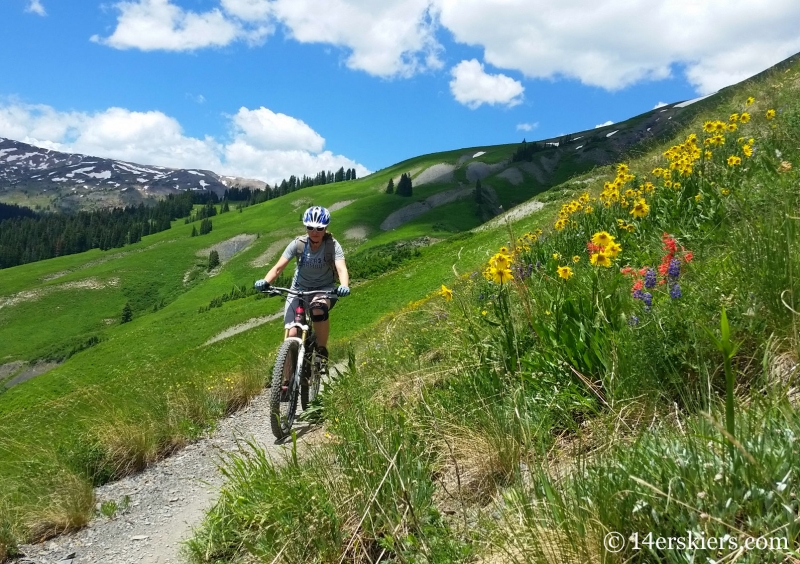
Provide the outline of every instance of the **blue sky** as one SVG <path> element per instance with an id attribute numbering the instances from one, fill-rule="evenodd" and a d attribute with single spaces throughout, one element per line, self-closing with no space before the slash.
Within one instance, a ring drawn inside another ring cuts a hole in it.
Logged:
<path id="1" fill-rule="evenodd" d="M 800 50 L 800 4 L 794 0 L 603 0 L 599 1 L 553 0 L 272 0 L 3 0 L 0 4 L 0 135 L 45 147 L 164 166 L 201 168 L 274 182 L 292 174 L 313 174 L 318 170 L 356 167 L 362 175 L 420 154 L 459 148 L 546 138 L 625 119 L 661 104 L 694 98 L 746 78 Z"/>

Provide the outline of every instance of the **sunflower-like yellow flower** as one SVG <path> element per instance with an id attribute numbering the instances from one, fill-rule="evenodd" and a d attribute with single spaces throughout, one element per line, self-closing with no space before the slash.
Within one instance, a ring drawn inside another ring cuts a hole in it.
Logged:
<path id="1" fill-rule="evenodd" d="M 511 257 L 507 254 L 499 252 L 490 259 L 490 265 L 496 269 L 501 270 L 508 269 L 512 261 Z M 506 248 L 502 247 L 501 250 Z"/>
<path id="2" fill-rule="evenodd" d="M 730 122 L 734 122 L 738 121 L 739 117 L 739 115 L 738 113 L 734 113 L 730 115 L 729 120 Z"/>
<path id="3" fill-rule="evenodd" d="M 716 132 L 722 132 L 726 130 L 727 124 L 722 121 L 718 120 L 714 122 L 714 127 Z"/>
<path id="4" fill-rule="evenodd" d="M 737 124 L 735 123 L 729 123 L 727 126 L 728 131 L 731 132 L 735 132 L 737 129 Z"/>
<path id="5" fill-rule="evenodd" d="M 591 254 L 590 263 L 594 266 L 611 267 L 611 261 L 609 255 L 603 251 Z"/>
<path id="6" fill-rule="evenodd" d="M 560 219 L 555 222 L 554 227 L 557 231 L 561 231 L 565 228 L 567 224 L 567 220 L 565 219 Z"/>
<path id="7" fill-rule="evenodd" d="M 440 293 L 444 297 L 446 301 L 451 301 L 453 298 L 453 291 L 445 286 L 446 285 L 442 285 Z"/>
<path id="8" fill-rule="evenodd" d="M 745 105 L 748 106 L 752 105 L 754 103 L 755 99 L 755 98 L 751 96 L 746 99 Z"/>
<path id="9" fill-rule="evenodd" d="M 557 252 L 556 252 L 552 254 L 553 259 L 558 260 L 560 258 L 560 254 Z"/>
<path id="10" fill-rule="evenodd" d="M 559 277 L 565 280 L 569 280 L 574 274 L 571 267 L 567 266 L 557 266 L 557 272 Z"/>
<path id="11" fill-rule="evenodd" d="M 721 191 L 722 195 L 728 195 L 730 192 L 730 190 L 725 188 L 724 187 Z"/>
<path id="12" fill-rule="evenodd" d="M 604 252 L 611 258 L 616 258 L 618 254 L 622 251 L 622 247 L 616 241 L 612 241 L 609 245 L 604 248 Z"/>
<path id="13" fill-rule="evenodd" d="M 747 157 L 751 157 L 753 153 L 753 150 L 751 146 L 747 144 L 744 144 L 742 148 L 743 154 Z"/>
<path id="14" fill-rule="evenodd" d="M 646 182 L 643 186 L 643 187 L 645 193 L 650 193 L 654 192 L 655 188 L 655 186 L 650 182 Z"/>
<path id="15" fill-rule="evenodd" d="M 705 121 L 703 125 L 703 131 L 707 133 L 711 133 L 715 131 L 715 126 L 714 122 L 710 121 Z"/>
<path id="16" fill-rule="evenodd" d="M 576 263 L 580 262 L 581 258 L 579 255 L 574 255 L 572 258 L 572 262 L 575 263 Z"/>
<path id="17" fill-rule="evenodd" d="M 748 123 L 749 122 L 751 117 L 749 113 L 748 112 L 744 112 L 739 116 L 739 121 L 744 124 Z"/>
<path id="18" fill-rule="evenodd" d="M 588 192 L 584 192 L 579 198 L 579 201 L 584 204 L 589 202 L 591 198 Z"/>
<path id="19" fill-rule="evenodd" d="M 729 156 L 727 159 L 727 164 L 732 167 L 733 166 L 737 166 L 741 164 L 741 158 L 737 156 Z"/>
<path id="20" fill-rule="evenodd" d="M 636 226 L 633 224 L 627 224 L 625 227 L 626 231 L 630 233 L 634 233 L 636 229 Z"/>
<path id="21" fill-rule="evenodd" d="M 628 174 L 629 168 L 627 164 L 621 163 L 617 165 L 617 174 L 620 176 L 626 175 Z"/>
<path id="22" fill-rule="evenodd" d="M 773 119 L 775 117 L 776 113 L 777 112 L 773 109 L 769 109 L 766 113 L 766 119 L 769 120 Z"/>
<path id="23" fill-rule="evenodd" d="M 705 150 L 704 153 L 704 157 L 706 160 L 710 160 L 711 159 L 713 155 L 712 151 L 708 150 Z"/>
<path id="24" fill-rule="evenodd" d="M 644 198 L 636 200 L 630 212 L 630 214 L 637 218 L 641 218 L 646 216 L 649 212 L 649 206 L 646 202 Z"/>
<path id="25" fill-rule="evenodd" d="M 510 269 L 494 269 L 492 277 L 493 281 L 496 283 L 502 284 L 509 281 L 514 277 Z"/>
<path id="26" fill-rule="evenodd" d="M 614 241 L 614 237 L 606 231 L 601 231 L 594 234 L 591 240 L 594 245 L 605 247 L 610 243 Z"/>

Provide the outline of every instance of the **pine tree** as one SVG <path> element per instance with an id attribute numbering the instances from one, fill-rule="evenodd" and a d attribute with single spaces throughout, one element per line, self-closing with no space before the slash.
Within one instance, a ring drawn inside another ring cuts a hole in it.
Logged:
<path id="1" fill-rule="evenodd" d="M 220 265 L 220 260 L 219 255 L 217 250 L 212 250 L 209 255 L 208 262 L 208 269 L 209 271 L 216 267 Z"/>
<path id="2" fill-rule="evenodd" d="M 480 179 L 477 179 L 475 187 L 475 199 L 478 204 L 482 204 L 482 188 Z"/>
<path id="3" fill-rule="evenodd" d="M 356 171 L 354 167 L 351 171 L 351 180 L 356 180 L 357 178 Z"/>
<path id="4" fill-rule="evenodd" d="M 198 236 L 198 232 L 196 226 L 193 225 L 192 231 L 191 233 L 191 237 L 195 237 Z"/>
<path id="5" fill-rule="evenodd" d="M 386 194 L 393 194 L 394 192 L 394 184 L 393 179 L 390 179 L 385 191 Z"/>
<path id="6" fill-rule="evenodd" d="M 129 302 L 126 302 L 123 308 L 121 316 L 121 323 L 126 323 L 132 321 L 132 309 Z"/>
<path id="7" fill-rule="evenodd" d="M 412 191 L 412 183 L 411 179 L 410 174 L 404 173 L 401 177 L 396 189 L 395 194 L 405 197 L 411 197 L 413 192 Z"/>
<path id="8" fill-rule="evenodd" d="M 210 219 L 206 218 L 201 221 L 199 234 L 204 235 L 211 232 L 212 230 L 212 223 Z"/>

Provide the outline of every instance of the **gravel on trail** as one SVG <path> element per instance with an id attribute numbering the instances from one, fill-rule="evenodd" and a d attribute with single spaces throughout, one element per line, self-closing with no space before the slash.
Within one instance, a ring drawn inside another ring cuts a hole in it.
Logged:
<path id="1" fill-rule="evenodd" d="M 220 421 L 213 433 L 133 476 L 96 488 L 97 502 L 112 501 L 119 503 L 128 495 L 129 507 L 111 519 L 101 515 L 96 517 L 82 530 L 57 537 L 36 545 L 24 545 L 19 548 L 23 555 L 15 560 L 15 564 L 180 564 L 187 561 L 181 555 L 182 544 L 201 524 L 206 511 L 212 507 L 223 481 L 218 465 L 226 454 L 239 451 L 239 445 L 249 440 L 267 450 L 273 460 L 279 461 L 292 445 L 276 444 L 268 425 L 269 391 L 265 390 L 243 409 Z M 299 444 L 319 439 L 320 429 L 301 422 L 294 424 Z"/>

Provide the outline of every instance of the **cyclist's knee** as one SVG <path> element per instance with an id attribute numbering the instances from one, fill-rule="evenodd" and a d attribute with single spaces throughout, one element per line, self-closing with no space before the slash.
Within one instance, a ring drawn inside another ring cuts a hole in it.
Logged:
<path id="1" fill-rule="evenodd" d="M 329 320 L 329 305 L 325 302 L 312 303 L 311 306 L 311 319 L 315 322 L 321 322 Z"/>

